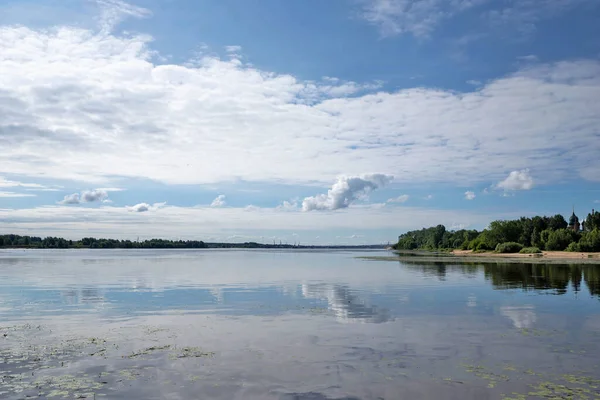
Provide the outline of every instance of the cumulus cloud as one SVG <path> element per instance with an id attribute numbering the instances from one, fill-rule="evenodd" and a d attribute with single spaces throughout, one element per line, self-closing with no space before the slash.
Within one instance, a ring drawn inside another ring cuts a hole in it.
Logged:
<path id="1" fill-rule="evenodd" d="M 506 191 L 527 190 L 533 189 L 534 181 L 530 174 L 528 169 L 524 169 L 517 171 L 513 171 L 503 180 L 499 182 L 496 186 L 497 188 L 502 189 Z"/>
<path id="2" fill-rule="evenodd" d="M 85 191 L 81 193 L 81 201 L 84 202 L 94 202 L 101 201 L 107 199 L 108 195 L 108 194 L 105 190 L 97 189 L 95 190 Z"/>
<path id="3" fill-rule="evenodd" d="M 222 195 L 218 195 L 213 201 L 212 200 L 211 207 L 221 207 L 226 205 L 226 200 L 225 202 L 226 196 L 221 194 Z"/>
<path id="4" fill-rule="evenodd" d="M 295 199 L 291 201 L 283 201 L 283 203 L 281 205 L 277 206 L 277 209 L 285 210 L 289 211 L 293 211 L 298 210 L 298 201 L 299 200 Z"/>
<path id="5" fill-rule="evenodd" d="M 66 195 L 64 196 L 63 200 L 58 203 L 60 204 L 65 204 L 63 205 L 74 204 L 80 204 L 80 197 L 79 193 L 72 193 L 74 194 Z"/>
<path id="6" fill-rule="evenodd" d="M 347 207 L 355 201 L 363 198 L 370 192 L 384 186 L 393 180 L 393 176 L 381 174 L 370 174 L 372 175 L 350 176 L 341 176 L 326 194 L 319 194 L 315 196 L 307 197 L 302 201 L 302 211 L 323 210 L 335 210 Z"/>
<path id="7" fill-rule="evenodd" d="M 388 199 L 387 202 L 388 203 L 404 203 L 409 200 L 409 195 L 404 194 L 397 197 Z"/>
<path id="8" fill-rule="evenodd" d="M 108 194 L 107 190 L 97 189 L 80 192 L 82 194 L 76 193 L 64 196 L 63 200 L 58 203 L 60 204 L 76 204 L 96 202 L 108 202 Z"/>
<path id="9" fill-rule="evenodd" d="M 133 206 L 127 206 L 126 209 L 131 212 L 135 212 L 139 213 L 157 210 L 165 206 L 166 205 L 165 201 L 160 203 L 155 203 L 151 205 L 147 203 L 140 203 Z"/>
<path id="10" fill-rule="evenodd" d="M 466 191 L 464 195 L 466 200 L 471 200 L 475 199 L 476 195 L 473 191 Z"/>

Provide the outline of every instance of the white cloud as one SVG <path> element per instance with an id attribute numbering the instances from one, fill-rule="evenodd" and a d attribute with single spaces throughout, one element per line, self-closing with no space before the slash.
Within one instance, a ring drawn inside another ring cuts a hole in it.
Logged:
<path id="1" fill-rule="evenodd" d="M 298 201 L 299 200 L 295 199 L 291 201 L 283 201 L 283 203 L 276 208 L 278 209 L 290 211 L 294 211 L 298 210 Z"/>
<path id="2" fill-rule="evenodd" d="M 155 203 L 151 205 L 147 203 L 140 203 L 133 206 L 128 206 L 124 208 L 130 212 L 135 212 L 140 213 L 150 211 L 154 211 L 159 209 L 165 206 L 166 205 L 165 201 L 160 203 Z"/>
<path id="3" fill-rule="evenodd" d="M 113 30 L 120 22 L 128 17 L 143 18 L 149 17 L 153 14 L 147 9 L 130 4 L 121 0 L 94 0 L 101 9 L 101 14 L 99 20 L 100 27 L 103 34 L 107 34 Z"/>
<path id="4" fill-rule="evenodd" d="M 26 183 L 18 181 L 10 180 L 0 176 L 0 188 L 24 188 L 29 191 L 55 191 L 60 190 L 56 187 L 51 187 L 35 183 Z"/>
<path id="5" fill-rule="evenodd" d="M 98 189 L 83 191 L 80 193 L 82 194 L 76 193 L 64 196 L 63 200 L 58 203 L 60 204 L 66 205 L 69 204 L 76 204 L 96 202 L 106 202 L 108 199 L 108 194 L 106 190 Z"/>
<path id="6" fill-rule="evenodd" d="M 119 192 L 127 190 L 123 188 L 114 187 L 110 187 L 108 188 L 101 188 L 95 189 L 99 191 L 110 192 Z"/>
<path id="7" fill-rule="evenodd" d="M 526 62 L 535 62 L 539 61 L 539 58 L 535 55 L 524 55 L 526 56 L 521 56 L 517 57 L 518 60 Z"/>
<path id="8" fill-rule="evenodd" d="M 128 206 L 128 210 L 132 212 L 144 212 L 149 211 L 151 206 L 149 204 L 145 203 L 140 203 L 133 206 L 129 207 Z"/>
<path id="9" fill-rule="evenodd" d="M 326 194 L 321 194 L 305 198 L 302 203 L 302 211 L 323 210 L 335 210 L 347 207 L 357 200 L 364 198 L 370 191 L 375 190 L 389 183 L 393 180 L 392 176 L 381 174 L 371 174 L 373 175 L 350 176 L 341 176 Z"/>
<path id="10" fill-rule="evenodd" d="M 595 200 L 594 203 L 600 203 L 600 200 Z"/>
<path id="11" fill-rule="evenodd" d="M 71 204 L 80 204 L 80 197 L 79 193 L 72 193 L 74 194 L 66 195 L 64 196 L 63 200 L 58 203 L 60 204 L 66 205 Z"/>
<path id="12" fill-rule="evenodd" d="M 430 194 L 424 197 L 425 200 L 429 200 L 433 199 L 434 196 Z"/>
<path id="13" fill-rule="evenodd" d="M 37 195 L 31 194 L 20 193 L 4 191 L 0 191 L 0 198 L 10 198 L 29 197 L 34 197 Z"/>
<path id="14" fill-rule="evenodd" d="M 388 199 L 387 202 L 388 203 L 404 203 L 409 200 L 409 195 L 405 194 L 397 197 Z"/>
<path id="15" fill-rule="evenodd" d="M 376 0 L 363 0 L 364 5 L 362 16 L 365 20 L 378 27 L 382 35 L 387 36 L 409 33 L 417 37 L 428 37 L 441 21 L 481 4 L 487 2 L 487 0 Z"/>
<path id="16" fill-rule="evenodd" d="M 482 84 L 482 82 L 478 80 L 468 80 L 466 83 L 470 85 L 477 86 L 483 85 Z"/>
<path id="17" fill-rule="evenodd" d="M 228 52 L 233 53 L 239 53 L 242 49 L 242 47 L 237 45 L 231 45 L 229 46 L 225 46 L 225 50 Z"/>
<path id="18" fill-rule="evenodd" d="M 300 80 L 292 76 L 259 69 L 238 60 L 223 60 L 205 55 L 182 65 L 153 62 L 150 37 L 101 33 L 67 26 L 37 31 L 20 26 L 0 27 L 0 135 L 11 151 L 0 153 L 3 174 L 38 178 L 82 181 L 97 187 L 116 185 L 120 178 L 150 179 L 171 184 L 210 184 L 233 180 L 325 184 L 335 179 L 341 171 L 354 176 L 370 169 L 395 176 L 398 182 L 445 182 L 465 185 L 499 181 L 505 165 L 544 172 L 535 183 L 558 182 L 575 174 L 589 180 L 600 180 L 594 169 L 600 144 L 595 135 L 600 122 L 596 104 L 600 87 L 600 61 L 584 60 L 531 66 L 465 93 L 423 87 L 357 95 L 364 85 L 328 79 L 318 82 Z"/>
<path id="19" fill-rule="evenodd" d="M 307 243 L 316 235 L 320 236 L 322 241 L 327 241 L 326 236 L 333 238 L 337 231 L 365 235 L 372 239 L 374 230 L 388 232 L 389 237 L 384 233 L 382 239 L 391 240 L 400 232 L 440 224 L 451 226 L 457 219 L 466 226 L 483 227 L 494 219 L 509 219 L 528 214 L 518 210 L 513 213 L 487 214 L 473 210 L 456 211 L 416 207 L 403 207 L 401 213 L 395 208 L 356 207 L 328 213 L 305 213 L 300 210 L 290 211 L 273 208 L 236 208 L 232 207 L 214 208 L 208 206 L 190 207 L 169 206 L 163 203 L 153 204 L 142 203 L 134 208 L 105 205 L 92 208 L 72 207 L 64 205 L 48 206 L 24 209 L 0 209 L 0 219 L 16 234 L 35 231 L 38 236 L 60 236 L 74 239 L 86 236 L 125 238 L 134 239 L 138 236 L 145 237 L 181 237 L 194 238 L 217 237 L 223 239 L 234 233 L 252 236 L 276 236 L 280 238 L 291 237 L 292 232 L 300 233 Z M 147 208 L 146 212 L 135 211 Z"/>
<path id="20" fill-rule="evenodd" d="M 531 190 L 535 182 L 530 174 L 528 169 L 524 169 L 519 171 L 513 171 L 503 180 L 498 183 L 496 187 L 500 189 L 504 189 L 505 191 L 526 190 Z"/>
<path id="21" fill-rule="evenodd" d="M 213 201 L 212 200 L 211 207 L 222 207 L 226 205 L 226 200 L 225 202 L 226 196 L 221 194 L 222 195 L 218 195 Z"/>
<path id="22" fill-rule="evenodd" d="M 108 195 L 108 193 L 104 190 L 98 189 L 94 189 L 96 190 L 84 191 L 81 194 L 81 201 L 84 202 L 94 202 L 101 201 L 107 199 Z"/>
<path id="23" fill-rule="evenodd" d="M 466 191 L 465 194 L 465 199 L 467 200 L 471 200 L 475 199 L 476 195 L 473 191 Z"/>

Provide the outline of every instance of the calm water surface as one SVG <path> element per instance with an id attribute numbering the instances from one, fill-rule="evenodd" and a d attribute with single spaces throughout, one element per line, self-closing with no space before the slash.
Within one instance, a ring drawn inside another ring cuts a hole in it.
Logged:
<path id="1" fill-rule="evenodd" d="M 110 250 L 21 251 L 0 250 L 0 398 L 215 399 L 459 399 L 600 398 L 600 266 L 520 265 L 458 265 L 366 261 L 355 256 L 374 254 L 349 252 Z"/>

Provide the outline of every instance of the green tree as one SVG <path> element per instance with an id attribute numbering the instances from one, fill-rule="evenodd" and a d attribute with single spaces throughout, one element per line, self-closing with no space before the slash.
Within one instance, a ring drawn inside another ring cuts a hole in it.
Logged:
<path id="1" fill-rule="evenodd" d="M 589 252 L 600 252 L 600 229 L 597 228 L 589 232 L 585 232 L 582 234 L 578 244 L 578 251 Z"/>
<path id="2" fill-rule="evenodd" d="M 550 231 L 548 238 L 545 244 L 546 250 L 555 251 L 562 251 L 566 249 L 571 242 L 577 242 L 579 238 L 577 233 L 569 229 L 557 229 L 559 230 Z"/>
<path id="3" fill-rule="evenodd" d="M 594 211 L 588 215 L 585 221 L 585 230 L 588 231 L 592 231 L 596 229 L 600 229 L 600 212 L 592 210 Z"/>
<path id="4" fill-rule="evenodd" d="M 547 225 L 549 229 L 553 230 L 566 229 L 568 225 L 567 221 L 565 219 L 562 215 L 558 214 L 548 219 L 548 223 Z"/>

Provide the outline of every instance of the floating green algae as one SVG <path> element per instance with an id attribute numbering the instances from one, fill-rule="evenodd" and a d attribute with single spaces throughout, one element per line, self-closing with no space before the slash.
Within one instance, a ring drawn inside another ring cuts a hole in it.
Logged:
<path id="1" fill-rule="evenodd" d="M 130 358 L 130 359 L 139 357 L 144 355 L 148 355 L 158 351 L 162 351 L 167 350 L 171 348 L 171 345 L 165 345 L 163 346 L 154 346 L 146 348 L 142 350 L 136 351 L 129 355 L 124 357 Z"/>
<path id="2" fill-rule="evenodd" d="M 199 347 L 183 347 L 179 349 L 174 353 L 169 356 L 171 359 L 184 358 L 191 358 L 210 357 L 214 357 L 215 353 L 213 352 L 209 352 L 205 351 Z"/>

